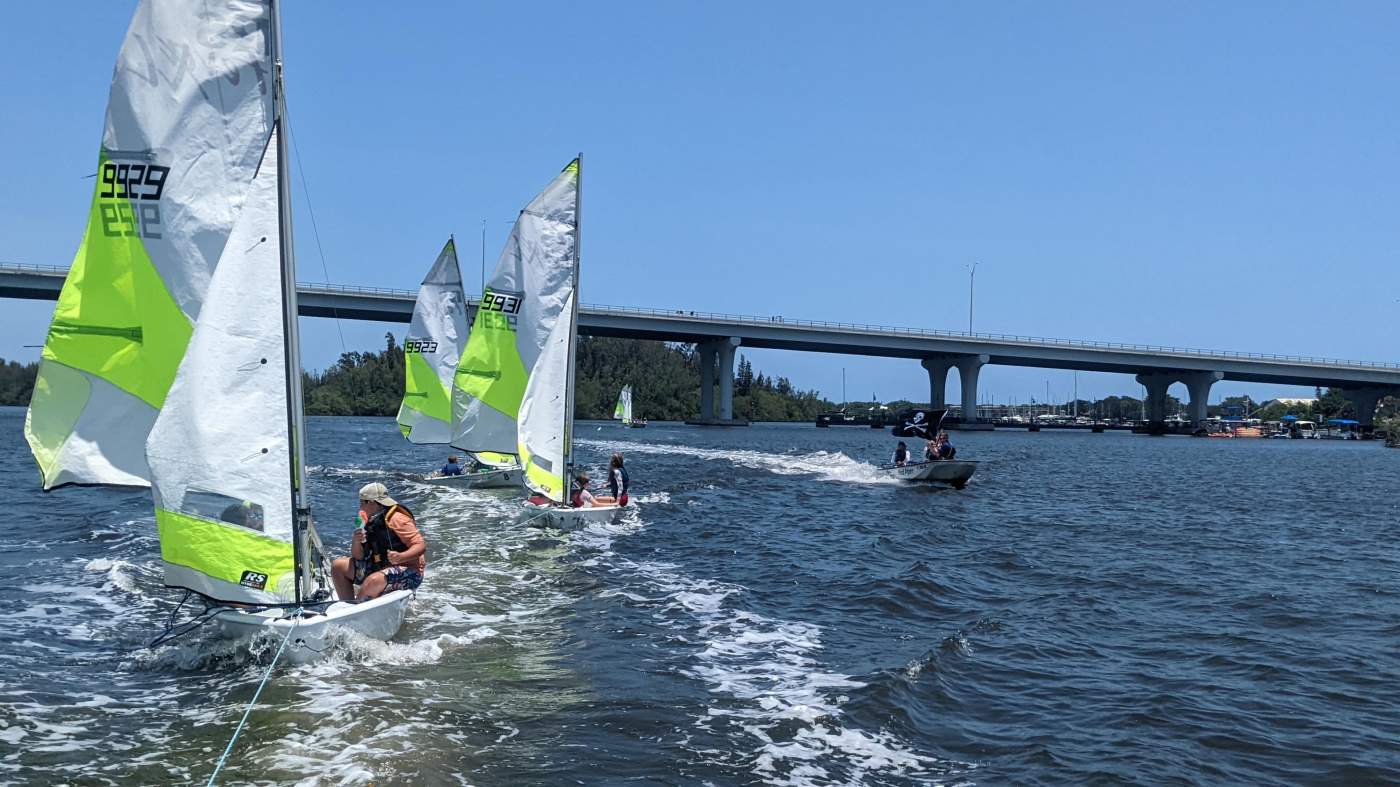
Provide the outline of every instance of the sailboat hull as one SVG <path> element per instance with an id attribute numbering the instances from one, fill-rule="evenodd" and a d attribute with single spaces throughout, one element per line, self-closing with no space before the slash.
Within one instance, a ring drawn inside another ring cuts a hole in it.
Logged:
<path id="1" fill-rule="evenodd" d="M 548 525 L 557 529 L 567 531 L 580 529 L 590 524 L 610 521 L 625 508 L 615 504 L 581 508 L 558 506 L 543 506 L 526 502 L 526 508 L 533 515 L 543 514 Z"/>
<path id="2" fill-rule="evenodd" d="M 261 635 L 285 637 L 295 622 L 296 630 L 286 647 L 284 657 L 293 663 L 305 663 L 313 660 L 328 648 L 335 628 L 352 631 L 374 640 L 387 641 L 397 633 L 406 615 L 413 591 L 398 590 L 359 604 L 340 602 L 332 604 L 322 613 L 310 614 L 296 621 L 283 608 L 253 612 L 235 608 L 228 608 L 215 614 L 214 619 L 224 637 L 243 639 Z"/>
<path id="3" fill-rule="evenodd" d="M 512 488 L 519 487 L 523 481 L 519 467 L 511 467 L 463 474 L 454 476 L 436 476 L 425 478 L 424 483 L 455 488 Z"/>

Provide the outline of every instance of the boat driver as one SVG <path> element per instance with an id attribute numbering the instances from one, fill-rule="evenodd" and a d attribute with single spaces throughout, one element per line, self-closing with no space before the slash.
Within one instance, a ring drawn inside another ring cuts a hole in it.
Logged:
<path id="1" fill-rule="evenodd" d="M 365 601 L 396 590 L 416 590 L 422 582 L 426 566 L 426 543 L 418 529 L 412 512 L 389 496 L 384 484 L 373 481 L 359 490 L 360 507 L 357 526 L 352 536 L 351 556 L 336 559 L 332 565 L 332 575 L 338 597 L 343 600 Z"/>

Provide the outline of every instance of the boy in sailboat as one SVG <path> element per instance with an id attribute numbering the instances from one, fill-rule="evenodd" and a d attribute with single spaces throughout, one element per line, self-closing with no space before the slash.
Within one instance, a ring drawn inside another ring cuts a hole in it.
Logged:
<path id="1" fill-rule="evenodd" d="M 440 476 L 458 476 L 463 474 L 463 468 L 456 455 L 449 456 L 445 465 L 440 469 Z"/>
<path id="2" fill-rule="evenodd" d="M 351 556 L 336 559 L 332 565 L 332 573 L 338 596 L 343 600 L 365 601 L 395 590 L 416 590 L 422 581 L 426 566 L 426 543 L 418 529 L 412 513 L 387 494 L 385 484 L 374 482 L 361 487 L 360 494 L 359 524 L 352 537 Z"/>

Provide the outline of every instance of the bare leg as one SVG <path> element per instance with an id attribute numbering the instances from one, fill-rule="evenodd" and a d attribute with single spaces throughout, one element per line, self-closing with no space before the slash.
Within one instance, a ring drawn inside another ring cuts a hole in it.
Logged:
<path id="1" fill-rule="evenodd" d="M 378 571 L 365 578 L 356 597 L 357 602 L 376 598 L 383 593 L 387 585 L 387 581 L 382 572 Z"/>
<path id="2" fill-rule="evenodd" d="M 353 582 L 353 571 L 350 558 L 342 557 L 334 560 L 332 566 L 332 579 L 339 599 L 348 601 L 354 599 Z"/>

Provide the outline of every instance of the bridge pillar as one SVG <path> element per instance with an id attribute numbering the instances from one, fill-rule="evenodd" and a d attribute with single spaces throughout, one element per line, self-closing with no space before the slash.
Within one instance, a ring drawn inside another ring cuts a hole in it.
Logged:
<path id="1" fill-rule="evenodd" d="M 1365 431 L 1370 431 L 1374 426 L 1374 417 L 1379 401 L 1386 396 L 1400 395 L 1400 390 L 1378 387 L 1369 387 L 1365 388 L 1348 389 L 1344 391 L 1345 398 L 1352 404 L 1356 414 L 1356 419 Z"/>
<path id="2" fill-rule="evenodd" d="M 731 337 L 717 342 L 719 351 L 720 395 L 720 419 L 727 421 L 733 420 L 733 406 L 734 362 L 735 348 L 741 344 L 741 339 L 736 337 Z"/>
<path id="3" fill-rule="evenodd" d="M 938 357 L 922 359 L 921 364 L 928 372 L 930 388 L 930 409 L 946 409 L 946 385 L 948 372 L 955 363 L 954 359 Z"/>
<path id="4" fill-rule="evenodd" d="M 700 367 L 700 417 L 702 421 L 713 420 L 714 416 L 713 399 L 714 377 L 716 354 L 716 347 L 713 342 L 697 343 Z"/>
<path id="5" fill-rule="evenodd" d="M 984 354 L 959 357 L 956 361 L 956 366 L 959 371 L 962 395 L 961 403 L 962 411 L 961 424 L 965 427 L 978 423 L 977 410 L 977 386 L 980 368 L 989 361 L 989 356 Z"/>
<path id="6" fill-rule="evenodd" d="M 1189 393 L 1189 411 L 1191 420 L 1195 426 L 1199 426 L 1208 416 L 1208 400 L 1210 390 L 1214 383 L 1224 378 L 1223 372 L 1192 372 L 1181 375 L 1181 381 L 1187 386 Z"/>
<path id="7" fill-rule="evenodd" d="M 1166 415 L 1165 411 L 1167 390 L 1175 380 L 1171 375 L 1157 373 L 1155 374 L 1137 374 L 1136 381 L 1147 389 L 1147 419 L 1150 425 L 1160 425 L 1164 423 Z"/>

